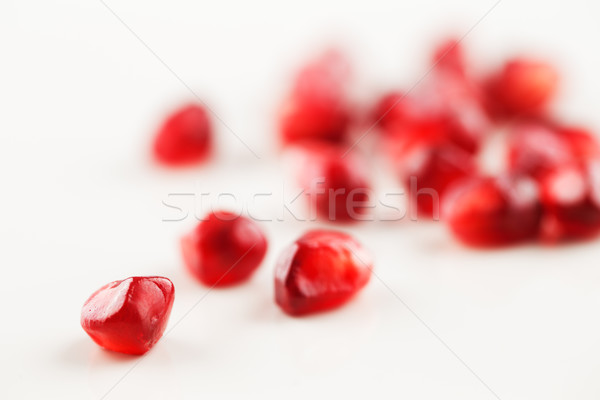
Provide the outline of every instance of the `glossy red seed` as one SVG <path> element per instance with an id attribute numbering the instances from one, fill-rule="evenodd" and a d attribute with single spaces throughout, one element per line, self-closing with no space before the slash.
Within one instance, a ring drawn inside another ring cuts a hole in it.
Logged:
<path id="1" fill-rule="evenodd" d="M 138 355 L 146 353 L 161 337 L 166 327 L 174 300 L 174 286 L 169 279 L 162 277 L 133 277 L 110 283 L 97 290 L 84 304 L 81 315 L 81 325 L 86 332 L 97 344 L 106 349 L 122 353 Z"/>
<path id="2" fill-rule="evenodd" d="M 182 238 L 181 242 L 184 261 L 188 269 L 199 281 L 208 286 L 219 287 L 238 284 L 248 279 L 260 265 L 266 253 L 267 243 L 264 233 L 256 223 L 248 218 L 224 211 L 210 213 L 191 233 Z"/>
<path id="3" fill-rule="evenodd" d="M 290 94 L 280 110 L 279 123 L 280 136 L 283 144 L 295 143 L 309 141 L 325 141 L 337 143 L 342 142 L 346 139 L 350 117 L 350 113 L 346 91 L 346 86 L 348 78 L 348 68 L 347 61 L 341 54 L 334 52 L 328 52 L 301 70 Z"/>
<path id="4" fill-rule="evenodd" d="M 502 177 L 498 178 L 482 177 L 476 177 L 458 183 L 448 192 L 443 205 L 443 218 L 456 238 L 468 245 L 478 247 L 490 247 L 508 245 L 534 239 L 538 235 L 541 216 L 541 207 L 539 203 L 538 192 L 535 182 L 528 178 L 522 177 Z"/>
<path id="5" fill-rule="evenodd" d="M 310 314 L 336 308 L 344 304 L 366 285 L 370 278 L 372 266 L 371 258 L 362 245 L 349 235 L 342 232 L 322 230 L 316 230 L 306 233 L 284 251 L 279 259 L 275 271 L 275 300 L 279 307 L 288 314 L 296 316 Z"/>
<path id="6" fill-rule="evenodd" d="M 556 93 L 558 85 L 558 72 L 550 65 L 540 61 L 524 59 L 517 59 L 507 62 L 503 69 L 487 83 L 488 107 L 494 117 L 505 118 L 536 116 L 543 114 L 547 106 Z"/>
<path id="7" fill-rule="evenodd" d="M 542 234 L 542 239 L 546 241 L 554 241 L 590 238 L 600 233 L 600 161 L 592 161 L 583 165 L 579 163 L 560 166 L 545 176 L 541 184 L 541 197 L 544 210 L 544 220 Z"/>
<path id="8" fill-rule="evenodd" d="M 476 173 L 476 164 L 471 154 L 455 146 L 447 145 L 433 147 L 419 147 L 407 155 L 402 162 L 401 171 L 402 180 L 407 190 L 409 198 L 409 207 L 417 207 L 419 217 L 436 218 L 440 215 L 440 203 L 449 187 L 454 183 Z"/>
<path id="9" fill-rule="evenodd" d="M 349 223 L 364 220 L 368 217 L 370 194 L 370 183 L 365 174 L 366 166 L 364 161 L 356 150 L 347 153 L 348 148 L 323 144 L 313 144 L 296 147 L 295 167 L 297 171 L 299 184 L 304 190 L 309 203 L 311 217 L 316 214 L 321 220 L 340 223 Z"/>
<path id="10" fill-rule="evenodd" d="M 188 105 L 178 110 L 168 117 L 160 129 L 155 139 L 153 149 L 156 160 L 163 164 L 171 166 L 179 166 L 192 164 L 201 162 L 207 158 L 211 153 L 212 141 L 211 125 L 207 114 L 204 108 L 198 105 Z"/>

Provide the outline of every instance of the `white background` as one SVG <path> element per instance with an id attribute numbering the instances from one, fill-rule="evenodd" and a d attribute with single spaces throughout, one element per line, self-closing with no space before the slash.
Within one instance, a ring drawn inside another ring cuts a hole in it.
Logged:
<path id="1" fill-rule="evenodd" d="M 294 66 L 324 43 L 342 43 L 355 59 L 362 89 L 368 95 L 389 87 L 409 87 L 426 69 L 424 51 L 446 32 L 467 33 L 493 5 L 494 1 L 265 1 L 106 1 L 112 10 L 261 157 L 259 161 L 220 123 L 215 124 L 220 154 L 212 165 L 174 172 L 153 166 L 148 157 L 150 138 L 167 109 L 193 98 L 177 78 L 98 0 L 1 0 L 0 9 L 0 175 L 2 183 L 0 217 L 1 317 L 0 342 L 0 398 L 118 399 L 123 398 L 383 398 L 406 399 L 600 399 L 600 273 L 598 241 L 555 248 L 528 246 L 498 251 L 473 251 L 455 243 L 440 223 L 376 222 L 348 228 L 375 254 L 377 276 L 357 299 L 338 311 L 302 319 L 287 318 L 273 303 L 272 271 L 278 252 L 312 224 L 291 219 L 261 223 L 271 240 L 268 256 L 258 273 L 245 286 L 208 292 L 184 272 L 178 250 L 178 237 L 194 225 L 193 213 L 182 222 L 163 222 L 171 215 L 162 203 L 170 193 L 230 191 L 242 199 L 263 190 L 281 194 L 285 180 L 273 149 L 273 110 Z M 493 63 L 513 54 L 532 53 L 554 60 L 563 72 L 565 81 L 556 108 L 564 118 L 600 130 L 597 95 L 600 85 L 598 42 L 600 9 L 596 0 L 501 1 L 465 38 L 477 63 Z M 99 349 L 79 327 L 79 309 L 90 294 L 104 283 L 129 276 L 161 274 L 173 279 L 177 292 L 168 334 L 144 359 L 115 355 Z M 277 216 L 281 204 L 273 198 L 256 209 L 265 218 Z"/>

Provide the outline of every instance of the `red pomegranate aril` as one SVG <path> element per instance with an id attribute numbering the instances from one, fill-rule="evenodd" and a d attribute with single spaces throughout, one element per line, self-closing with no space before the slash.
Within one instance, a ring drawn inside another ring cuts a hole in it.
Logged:
<path id="1" fill-rule="evenodd" d="M 105 349 L 117 352 L 136 355 L 145 354 L 161 337 L 166 327 L 174 300 L 174 286 L 169 279 L 162 277 L 133 277 L 109 283 L 93 293 L 83 306 L 81 316 L 81 324 L 86 333 L 99 345 Z"/>
<path id="2" fill-rule="evenodd" d="M 574 160 L 574 155 L 563 135 L 558 134 L 553 128 L 541 124 L 531 123 L 518 125 L 512 132 L 509 141 L 509 149 L 508 154 L 510 171 L 516 173 L 527 174 L 539 179 L 545 174 L 559 165 L 569 163 Z"/>
<path id="3" fill-rule="evenodd" d="M 407 97 L 398 92 L 392 92 L 383 97 L 377 104 L 373 113 L 375 120 L 381 128 L 384 150 L 393 157 L 402 155 L 416 146 L 423 145 L 436 146 L 448 143 L 458 146 L 471 153 L 475 153 L 485 137 L 490 125 L 489 118 L 481 107 L 481 101 L 477 92 L 465 77 L 457 78 L 453 74 L 445 73 L 438 73 L 421 86 L 419 92 Z"/>
<path id="4" fill-rule="evenodd" d="M 419 104 L 414 97 L 405 94 L 399 91 L 393 91 L 383 95 L 376 103 L 372 111 L 372 121 L 382 129 L 384 134 L 393 133 L 395 129 L 411 125 L 423 119 L 426 112 L 422 104 Z"/>
<path id="5" fill-rule="evenodd" d="M 542 179 L 544 175 L 562 166 L 577 163 L 582 163 L 600 157 L 600 146 L 592 134 L 585 130 L 579 128 L 561 127 L 550 124 L 536 123 L 523 123 L 514 128 L 509 141 L 509 168 L 514 173 L 531 175 L 537 179 Z"/>
<path id="6" fill-rule="evenodd" d="M 346 139 L 350 117 L 350 109 L 346 93 L 346 86 L 348 78 L 348 67 L 347 62 L 341 54 L 334 52 L 328 52 L 301 70 L 291 93 L 281 109 L 279 119 L 279 130 L 283 144 L 295 143 L 307 141 L 324 141 L 337 143 L 342 142 Z"/>
<path id="7" fill-rule="evenodd" d="M 453 145 L 443 145 L 435 147 L 420 147 L 408 154 L 402 162 L 401 173 L 403 182 L 408 191 L 410 207 L 417 207 L 418 215 L 428 218 L 439 218 L 440 205 L 446 191 L 453 183 L 476 174 L 477 170 L 473 156 L 467 152 Z"/>
<path id="8" fill-rule="evenodd" d="M 206 111 L 201 105 L 190 104 L 178 110 L 168 117 L 160 129 L 154 141 L 154 147 L 153 149 L 156 160 L 163 164 L 171 166 L 180 166 L 198 163 L 204 161 L 211 154 L 212 140 L 212 134 L 210 121 Z"/>
<path id="9" fill-rule="evenodd" d="M 443 209 L 443 218 L 456 238 L 468 245 L 476 247 L 491 247 L 509 245 L 531 240 L 537 237 L 542 216 L 537 187 L 534 181 L 526 177 L 518 177 L 505 176 L 497 178 L 485 177 L 474 177 L 460 182 L 450 189 L 444 200 Z"/>
<path id="10" fill-rule="evenodd" d="M 466 62 L 463 48 L 458 39 L 448 39 L 437 46 L 434 51 L 432 59 L 432 64 L 437 70 L 441 70 L 445 72 L 454 74 L 460 76 L 464 76 L 466 73 Z"/>
<path id="11" fill-rule="evenodd" d="M 199 281 L 208 286 L 220 287 L 238 284 L 247 280 L 260 265 L 267 251 L 267 242 L 264 234 L 258 225 L 248 218 L 226 211 L 217 211 L 209 214 L 193 231 L 182 238 L 181 244 L 184 261 L 188 269 Z"/>
<path id="12" fill-rule="evenodd" d="M 329 310 L 339 307 L 348 301 L 367 284 L 370 278 L 372 266 L 371 257 L 359 242 L 349 235 L 341 232 L 325 230 L 314 230 L 305 234 L 297 240 L 282 253 L 275 268 L 275 301 L 283 311 L 290 315 L 295 316 L 305 315 Z"/>
<path id="13" fill-rule="evenodd" d="M 562 127 L 558 129 L 558 133 L 566 140 L 573 155 L 576 159 L 583 160 L 591 160 L 600 158 L 600 144 L 595 136 L 586 129 L 574 127 Z"/>
<path id="14" fill-rule="evenodd" d="M 579 163 L 560 166 L 545 176 L 541 184 L 541 198 L 544 209 L 543 229 L 541 233 L 542 239 L 548 242 L 554 242 L 563 240 L 584 239 L 598 235 L 600 231 L 600 161 L 592 161 L 583 164 Z"/>
<path id="15" fill-rule="evenodd" d="M 370 194 L 370 183 L 364 172 L 367 168 L 364 161 L 357 151 L 347 152 L 349 148 L 318 143 L 313 143 L 296 147 L 295 169 L 297 167 L 299 184 L 305 191 L 312 216 L 314 211 L 321 220 L 340 223 L 349 223 L 363 220 L 368 217 Z"/>
<path id="16" fill-rule="evenodd" d="M 524 59 L 515 59 L 507 63 L 499 74 L 491 78 L 487 85 L 489 111 L 496 117 L 502 118 L 536 116 L 543 114 L 547 106 L 556 93 L 558 85 L 558 73 L 551 65 L 539 61 Z"/>

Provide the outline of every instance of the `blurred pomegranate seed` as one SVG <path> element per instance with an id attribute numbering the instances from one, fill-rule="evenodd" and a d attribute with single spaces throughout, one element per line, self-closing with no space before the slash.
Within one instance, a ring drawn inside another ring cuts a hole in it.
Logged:
<path id="1" fill-rule="evenodd" d="M 380 127 L 386 131 L 390 130 L 393 125 L 401 125 L 414 117 L 410 115 L 415 113 L 410 110 L 409 111 L 411 99 L 400 92 L 394 91 L 385 94 L 378 100 L 372 112 L 372 120 Z"/>
<path id="2" fill-rule="evenodd" d="M 514 173 L 531 175 L 537 179 L 543 178 L 545 174 L 556 169 L 561 166 L 576 163 L 582 163 L 600 156 L 600 146 L 592 134 L 582 129 L 576 128 L 563 128 L 546 124 L 536 123 L 524 123 L 516 126 L 511 133 L 508 153 L 510 170 Z"/>
<path id="3" fill-rule="evenodd" d="M 349 78 L 349 64 L 343 55 L 335 51 L 330 51 L 302 69 L 298 75 L 292 91 L 280 110 L 279 130 L 283 144 L 311 141 L 343 142 L 347 137 L 350 113 L 346 89 Z"/>
<path id="4" fill-rule="evenodd" d="M 463 51 L 457 40 L 452 39 L 441 44 L 434 54 L 433 63 L 433 72 L 408 95 L 397 91 L 389 93 L 381 98 L 375 107 L 374 117 L 383 133 L 384 149 L 393 157 L 400 157 L 415 146 L 422 145 L 435 146 L 449 144 L 455 145 L 471 153 L 476 153 L 490 128 L 490 121 L 482 105 L 482 90 L 467 73 L 467 67 Z"/>
<path id="5" fill-rule="evenodd" d="M 198 105 L 189 105 L 180 109 L 168 117 L 160 129 L 154 141 L 154 156 L 160 163 L 171 166 L 179 166 L 197 163 L 206 159 L 210 155 L 212 144 L 212 134 L 209 118 L 204 108 Z"/>
<path id="6" fill-rule="evenodd" d="M 432 59 L 432 65 L 437 69 L 461 76 L 465 76 L 467 67 L 463 48 L 458 39 L 451 38 L 444 41 L 435 48 Z"/>
<path id="7" fill-rule="evenodd" d="M 449 187 L 455 182 L 476 174 L 476 165 L 471 154 L 453 145 L 443 145 L 435 147 L 420 147 L 407 154 L 402 163 L 401 173 L 403 182 L 408 191 L 410 208 L 417 206 L 418 215 L 428 218 L 439 218 L 440 203 Z"/>
<path id="8" fill-rule="evenodd" d="M 345 223 L 355 222 L 363 220 L 368 216 L 371 184 L 364 172 L 367 168 L 359 153 L 354 151 L 346 154 L 347 148 L 321 143 L 313 143 L 293 148 L 296 153 L 295 165 L 297 169 L 299 185 L 304 189 L 309 201 L 309 205 L 320 219 L 332 222 Z"/>
<path id="9" fill-rule="evenodd" d="M 99 345 L 106 349 L 117 352 L 136 355 L 144 354 L 160 339 L 166 327 L 174 300 L 174 286 L 169 279 L 162 277 L 133 277 L 109 283 L 93 293 L 83 306 L 81 316 L 81 324 L 86 333 Z"/>
<path id="10" fill-rule="evenodd" d="M 208 215 L 205 220 L 201 221 L 193 231 L 184 237 L 181 242 L 184 260 L 188 269 L 199 281 L 208 286 L 225 286 L 237 284 L 247 280 L 259 266 L 265 256 L 267 248 L 267 242 L 263 233 L 256 223 L 248 218 L 224 211 L 218 211 Z"/>
<path id="11" fill-rule="evenodd" d="M 565 165 L 558 167 L 543 179 L 541 185 L 541 197 L 544 210 L 544 222 L 542 232 L 542 239 L 550 242 L 562 240 L 590 238 L 600 233 L 600 161 L 590 161 L 584 165 L 578 164 Z"/>
<path id="12" fill-rule="evenodd" d="M 558 133 L 563 136 L 568 143 L 570 149 L 576 159 L 585 160 L 590 160 L 600 158 L 600 144 L 598 141 L 597 137 L 587 130 L 582 128 L 574 127 L 564 127 L 559 128 Z"/>
<path id="13" fill-rule="evenodd" d="M 305 234 L 297 240 L 282 253 L 276 266 L 275 273 L 275 301 L 283 311 L 290 315 L 296 316 L 310 314 L 336 308 L 344 304 L 366 285 L 371 277 L 372 261 L 370 256 L 359 242 L 349 235 L 341 232 L 324 230 L 314 230 Z"/>
<path id="14" fill-rule="evenodd" d="M 514 244 L 536 238 L 538 234 L 542 212 L 539 201 L 537 187 L 534 181 L 525 177 L 516 177 L 504 176 L 499 178 L 483 177 L 474 177 L 460 182 L 450 189 L 444 200 L 443 207 L 443 217 L 456 237 L 465 244 L 477 247 L 490 247 Z"/>
<path id="15" fill-rule="evenodd" d="M 536 116 L 542 115 L 557 91 L 559 77 L 557 71 L 549 64 L 535 60 L 523 59 L 515 59 L 505 64 L 502 70 L 488 81 L 486 86 L 488 111 L 496 118 L 506 118 Z"/>
<path id="16" fill-rule="evenodd" d="M 575 159 L 566 139 L 555 130 L 545 125 L 532 123 L 517 125 L 510 134 L 508 154 L 510 170 L 515 173 L 527 174 L 537 178 L 541 177 L 557 166 L 571 162 Z"/>

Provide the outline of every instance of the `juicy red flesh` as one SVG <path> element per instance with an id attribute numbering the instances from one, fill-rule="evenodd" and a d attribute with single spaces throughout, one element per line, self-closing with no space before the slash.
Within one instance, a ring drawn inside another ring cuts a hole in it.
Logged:
<path id="1" fill-rule="evenodd" d="M 181 242 L 184 261 L 188 269 L 199 281 L 208 286 L 219 287 L 238 284 L 248 279 L 260 265 L 267 251 L 267 242 L 264 234 L 258 225 L 253 221 L 245 217 L 228 212 L 221 211 L 211 213 L 190 233 L 182 238 Z"/>
<path id="2" fill-rule="evenodd" d="M 539 61 L 523 59 L 515 59 L 505 64 L 503 69 L 489 80 L 486 86 L 488 111 L 496 118 L 507 118 L 537 116 L 543 115 L 549 103 L 555 95 L 558 85 L 558 72 L 550 65 Z"/>
<path id="3" fill-rule="evenodd" d="M 417 206 L 418 216 L 430 217 L 439 217 L 440 204 L 448 188 L 454 183 L 476 173 L 476 166 L 472 155 L 455 146 L 448 145 L 430 148 L 425 147 L 417 149 L 406 156 L 402 170 L 403 180 L 409 196 L 409 207 Z"/>
<path id="4" fill-rule="evenodd" d="M 590 163 L 565 165 L 559 167 L 545 176 L 541 184 L 541 198 L 544 209 L 544 220 L 542 232 L 542 239 L 550 242 L 563 240 L 586 239 L 597 235 L 600 231 L 600 165 L 597 160 Z"/>
<path id="5" fill-rule="evenodd" d="M 295 316 L 310 314 L 333 309 L 342 305 L 348 301 L 369 282 L 373 261 L 361 245 L 353 238 L 347 234 L 335 231 L 315 230 L 305 234 L 283 252 L 277 264 L 275 272 L 275 301 L 287 314 Z"/>
<path id="6" fill-rule="evenodd" d="M 279 129 L 282 143 L 286 144 L 310 141 L 322 141 L 338 143 L 345 141 L 347 136 L 350 117 L 350 111 L 346 91 L 346 84 L 348 72 L 347 62 L 341 54 L 334 52 L 328 52 L 312 63 L 303 68 L 297 77 L 291 92 L 280 111 Z"/>
<path id="7" fill-rule="evenodd" d="M 204 108 L 198 105 L 189 105 L 180 109 L 168 117 L 160 129 L 154 141 L 154 156 L 160 163 L 171 166 L 180 166 L 202 162 L 210 155 L 212 144 L 212 136 L 211 127 L 208 115 Z"/>
<path id="8" fill-rule="evenodd" d="M 538 234 L 542 213 L 535 182 L 528 178 L 518 177 L 502 177 L 498 178 L 476 177 L 457 183 L 447 195 L 444 202 L 444 218 L 454 235 L 465 244 L 477 247 L 490 247 L 514 244 L 534 239 Z"/>
<path id="9" fill-rule="evenodd" d="M 295 149 L 301 154 L 297 159 L 298 179 L 307 196 L 311 213 L 315 211 L 320 219 L 332 222 L 347 223 L 363 220 L 367 217 L 369 211 L 370 189 L 370 183 L 364 172 L 366 168 L 358 153 L 354 152 L 346 153 L 347 148 L 324 144 L 314 144 L 299 146 Z"/>
<path id="10" fill-rule="evenodd" d="M 160 339 L 166 327 L 174 300 L 174 286 L 169 279 L 162 277 L 133 277 L 110 283 L 97 290 L 84 304 L 81 315 L 81 325 L 86 332 L 97 344 L 106 349 L 117 352 L 136 355 L 144 354 Z"/>

